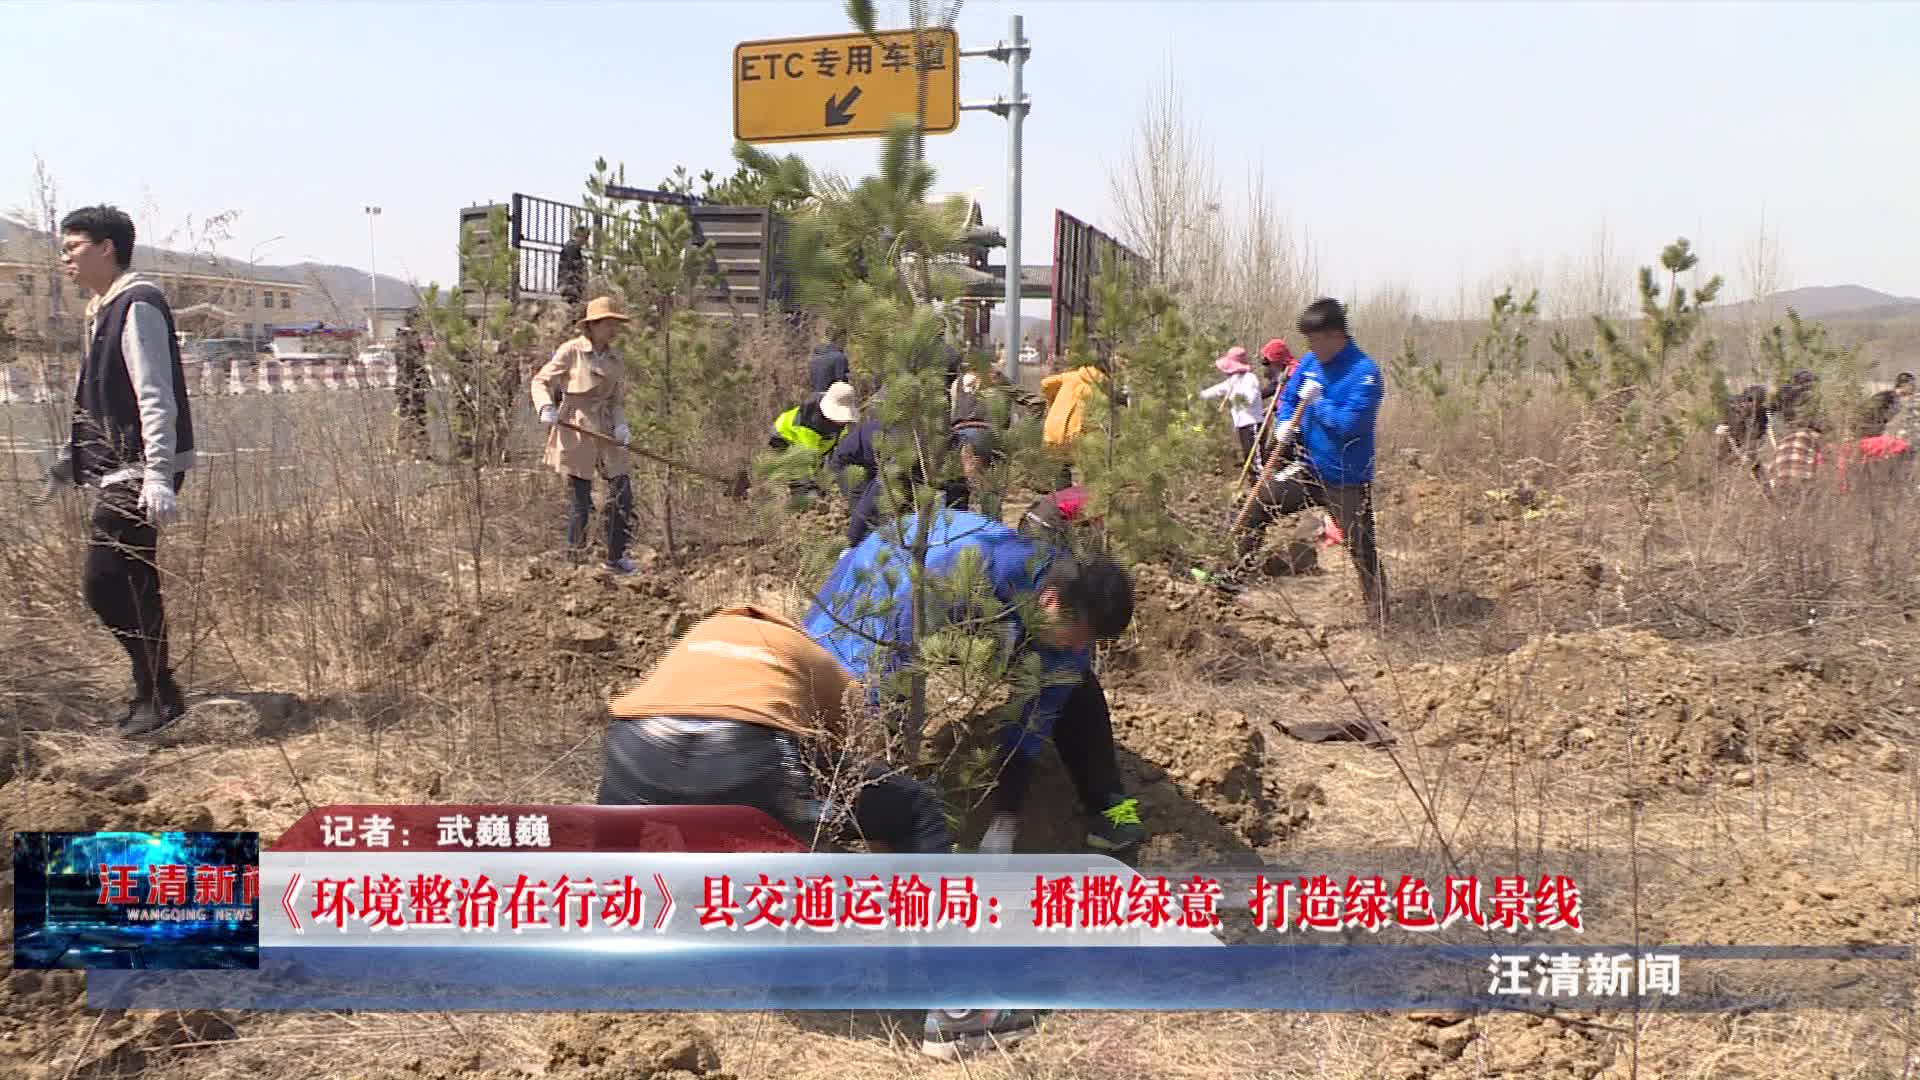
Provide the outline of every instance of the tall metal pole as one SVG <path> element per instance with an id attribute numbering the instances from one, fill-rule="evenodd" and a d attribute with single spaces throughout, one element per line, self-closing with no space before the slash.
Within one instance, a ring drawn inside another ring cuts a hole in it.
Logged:
<path id="1" fill-rule="evenodd" d="M 374 344 L 379 335 L 377 309 L 377 267 L 374 223 L 381 212 L 380 206 L 368 206 L 364 208 L 368 217 L 369 227 L 370 262 L 369 283 L 370 293 L 368 315 L 369 336 L 368 345 Z"/>
<path id="2" fill-rule="evenodd" d="M 1024 330 L 1021 303 L 1023 288 L 1021 239 L 1022 227 L 1022 125 L 1027 108 L 1023 88 L 1023 69 L 1027 51 L 1022 15 L 1015 14 L 1009 17 L 1009 63 L 1011 76 L 1010 97 L 1008 101 L 1008 190 L 1005 307 L 1006 340 L 1003 367 L 1009 383 L 1017 384 L 1019 377 L 1019 359 Z"/>

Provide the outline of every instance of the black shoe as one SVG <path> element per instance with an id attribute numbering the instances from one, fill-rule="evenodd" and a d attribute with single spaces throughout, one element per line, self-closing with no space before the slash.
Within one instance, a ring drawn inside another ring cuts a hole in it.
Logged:
<path id="1" fill-rule="evenodd" d="M 187 712 L 182 693 L 174 686 L 170 691 L 162 690 L 154 699 L 136 704 L 127 725 L 120 730 L 122 734 L 132 737 L 152 735 L 169 727 L 179 720 Z"/>
<path id="2" fill-rule="evenodd" d="M 928 1056 L 952 1062 L 980 1051 L 1013 1044 L 1035 1033 L 1041 1013 L 1036 1011 L 987 1009 L 937 1010 L 928 1011 L 924 1025 L 922 1049 Z"/>
<path id="3" fill-rule="evenodd" d="M 136 711 L 144 701 L 140 697 L 135 697 L 127 701 L 125 707 L 114 719 L 114 725 L 117 730 L 124 730 L 131 722 Z"/>

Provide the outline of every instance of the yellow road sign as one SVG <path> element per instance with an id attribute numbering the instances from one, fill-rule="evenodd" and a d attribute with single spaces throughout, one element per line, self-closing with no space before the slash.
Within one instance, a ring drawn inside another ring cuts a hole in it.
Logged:
<path id="1" fill-rule="evenodd" d="M 856 33 L 746 42 L 736 46 L 733 57 L 735 137 L 752 143 L 866 137 L 883 134 L 892 118 L 916 113 L 916 84 L 913 31 L 883 31 L 872 36 Z M 920 33 L 927 78 L 926 132 L 947 134 L 957 127 L 959 113 L 957 69 L 960 57 L 956 31 L 931 28 Z"/>

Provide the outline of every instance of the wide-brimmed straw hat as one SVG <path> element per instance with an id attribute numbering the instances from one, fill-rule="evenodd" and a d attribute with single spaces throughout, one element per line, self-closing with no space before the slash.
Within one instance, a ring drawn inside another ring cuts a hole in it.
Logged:
<path id="1" fill-rule="evenodd" d="M 610 319 L 624 322 L 630 320 L 629 316 L 621 313 L 616 309 L 615 302 L 611 297 L 601 296 L 591 300 L 581 321 L 583 325 L 605 319 Z"/>
<path id="2" fill-rule="evenodd" d="M 834 382 L 824 393 L 819 405 L 821 413 L 828 419 L 841 424 L 852 423 L 856 414 L 854 389 L 848 382 Z"/>
<path id="3" fill-rule="evenodd" d="M 1216 360 L 1215 365 L 1218 370 L 1229 375 L 1235 375 L 1247 372 L 1251 369 L 1247 359 L 1247 350 L 1240 346 L 1234 346 Z"/>

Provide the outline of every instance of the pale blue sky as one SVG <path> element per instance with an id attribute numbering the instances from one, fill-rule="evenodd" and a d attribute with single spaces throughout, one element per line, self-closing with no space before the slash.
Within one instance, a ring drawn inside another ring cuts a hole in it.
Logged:
<path id="1" fill-rule="evenodd" d="M 1763 215 L 1778 231 L 1790 285 L 1854 283 L 1920 297 L 1920 4 L 1353 4 L 968 0 L 959 24 L 963 47 L 990 45 L 1019 10 L 1032 40 L 1024 231 L 1029 262 L 1048 261 L 1054 207 L 1110 224 L 1106 169 L 1124 153 L 1142 95 L 1169 62 L 1214 144 L 1230 195 L 1248 162 L 1261 162 L 1293 221 L 1319 252 L 1325 289 L 1344 296 L 1401 284 L 1433 306 L 1527 265 L 1546 271 L 1587 252 L 1603 220 L 1632 264 L 1650 260 L 1663 242 L 1683 233 L 1737 286 L 1739 260 Z M 230 207 L 245 211 L 223 253 L 244 259 L 261 240 L 261 262 L 367 262 L 366 203 L 380 203 L 379 269 L 424 281 L 453 275 L 456 208 L 521 192 L 571 199 L 596 154 L 627 162 L 630 181 L 648 185 L 674 164 L 727 168 L 731 141 L 730 52 L 738 40 L 844 30 L 836 0 L 509 4 L 456 2 L 0 3 L 1 207 L 25 201 L 35 151 L 49 161 L 68 201 L 155 206 L 157 231 Z M 1005 125 L 992 114 L 965 113 L 959 132 L 927 142 L 945 189 L 977 189 L 993 222 L 1004 214 Z M 858 141 L 778 146 L 840 170 L 865 171 L 875 144 Z M 962 99 L 989 98 L 1004 87 L 1004 65 L 971 59 L 962 65 Z M 905 24 L 905 2 L 881 2 L 883 25 Z"/>

